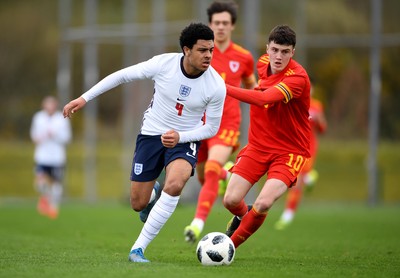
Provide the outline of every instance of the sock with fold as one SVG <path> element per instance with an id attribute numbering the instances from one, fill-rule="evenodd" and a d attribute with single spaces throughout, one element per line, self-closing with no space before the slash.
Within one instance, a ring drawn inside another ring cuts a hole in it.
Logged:
<path id="1" fill-rule="evenodd" d="M 242 200 L 237 206 L 230 209 L 229 210 L 232 214 L 239 217 L 240 218 L 244 216 L 248 211 L 248 208 L 244 200 Z"/>
<path id="2" fill-rule="evenodd" d="M 238 247 L 244 242 L 253 234 L 254 234 L 263 223 L 267 215 L 267 213 L 261 213 L 257 212 L 253 207 L 242 219 L 242 220 L 238 228 L 233 234 L 231 237 L 236 249 Z"/>
<path id="3" fill-rule="evenodd" d="M 131 249 L 142 248 L 143 253 L 147 247 L 150 243 L 157 235 L 163 226 L 167 221 L 170 217 L 176 208 L 179 200 L 180 196 L 172 196 L 162 191 L 161 195 L 159 199 L 155 204 L 150 213 L 147 220 L 142 229 L 140 234 Z"/>

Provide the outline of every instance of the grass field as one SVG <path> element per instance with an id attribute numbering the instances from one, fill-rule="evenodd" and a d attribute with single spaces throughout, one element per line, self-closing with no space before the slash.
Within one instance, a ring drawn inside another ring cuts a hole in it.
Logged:
<path id="1" fill-rule="evenodd" d="M 273 208 L 264 224 L 257 233 L 236 251 L 235 260 L 231 266 L 215 267 L 204 267 L 197 260 L 195 253 L 195 245 L 189 245 L 183 241 L 183 229 L 192 218 L 195 207 L 191 205 L 180 205 L 155 240 L 151 243 L 146 251 L 146 257 L 152 261 L 150 264 L 135 264 L 128 262 L 127 255 L 142 226 L 137 214 L 131 211 L 128 206 L 117 203 L 103 203 L 89 204 L 68 202 L 64 204 L 59 219 L 51 220 L 37 214 L 34 201 L 0 203 L 0 277 L 165 277 L 299 277 L 400 277 L 400 207 L 383 207 L 369 208 L 362 205 L 325 204 L 311 203 L 304 204 L 295 221 L 287 230 L 277 231 L 272 228 L 282 209 L 280 204 Z M 218 204 L 209 219 L 204 232 L 223 231 L 230 214 Z"/>
<path id="2" fill-rule="evenodd" d="M 380 204 L 374 208 L 365 206 L 367 198 L 367 180 L 366 161 L 368 154 L 367 142 L 326 140 L 321 143 L 317 164 L 320 178 L 314 191 L 306 197 L 299 213 L 291 227 L 284 231 L 275 231 L 272 226 L 281 213 L 284 199 L 279 200 L 258 232 L 237 250 L 234 263 L 227 267 L 202 267 L 195 256 L 195 245 L 189 245 L 183 241 L 183 228 L 190 222 L 195 210 L 193 202 L 183 201 L 159 235 L 146 250 L 146 256 L 153 262 L 147 266 L 128 263 L 127 255 L 142 226 L 137 214 L 131 211 L 127 204 L 126 191 L 129 181 L 129 168 L 121 157 L 122 147 L 118 142 L 100 142 L 96 152 L 96 202 L 83 202 L 87 199 L 84 182 L 84 146 L 77 141 L 69 147 L 66 178 L 65 199 L 59 219 L 53 221 L 36 214 L 34 199 L 37 195 L 32 186 L 33 172 L 33 145 L 29 142 L 0 142 L 0 277 L 164 277 L 227 277 L 231 278 L 248 277 L 400 277 L 400 188 L 398 184 L 400 173 L 397 168 L 400 163 L 400 144 L 387 142 L 380 145 L 378 157 L 380 180 Z M 219 203 L 211 215 L 204 232 L 223 231 L 230 215 Z M 184 190 L 192 190 L 199 185 L 194 182 L 193 187 L 187 186 Z"/>

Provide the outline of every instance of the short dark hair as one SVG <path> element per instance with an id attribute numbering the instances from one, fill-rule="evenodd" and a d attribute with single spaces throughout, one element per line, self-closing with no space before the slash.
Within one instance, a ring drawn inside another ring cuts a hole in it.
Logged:
<path id="1" fill-rule="evenodd" d="M 182 51 L 184 46 L 189 47 L 187 48 L 192 49 L 194 44 L 196 44 L 198 40 L 214 40 L 214 34 L 210 27 L 202 23 L 191 23 L 191 24 L 183 29 L 180 36 L 180 44 Z"/>
<path id="2" fill-rule="evenodd" d="M 215 1 L 208 7 L 207 11 L 209 22 L 210 23 L 211 23 L 213 14 L 218 13 L 227 12 L 231 15 L 231 19 L 233 26 L 236 22 L 237 18 L 238 5 L 235 2 L 231 1 Z"/>
<path id="3" fill-rule="evenodd" d="M 274 41 L 276 44 L 285 45 L 292 45 L 294 48 L 296 44 L 296 35 L 295 31 L 291 29 L 288 25 L 277 25 L 277 26 L 273 28 L 269 35 L 268 42 Z"/>

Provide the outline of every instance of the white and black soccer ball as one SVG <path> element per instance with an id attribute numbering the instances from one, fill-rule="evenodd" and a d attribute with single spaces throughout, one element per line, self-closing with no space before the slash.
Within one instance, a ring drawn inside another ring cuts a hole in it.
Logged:
<path id="1" fill-rule="evenodd" d="M 218 232 L 212 232 L 205 235 L 199 242 L 197 246 L 196 252 L 198 260 L 204 265 L 208 266 L 229 265 L 233 262 L 235 254 L 235 248 L 233 243 L 231 239 L 226 235 L 222 233 Z"/>

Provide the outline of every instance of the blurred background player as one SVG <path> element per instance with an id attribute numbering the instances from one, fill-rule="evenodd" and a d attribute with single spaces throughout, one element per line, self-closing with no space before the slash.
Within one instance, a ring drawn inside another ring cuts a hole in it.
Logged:
<path id="1" fill-rule="evenodd" d="M 298 177 L 297 184 L 288 190 L 284 212 L 282 214 L 280 218 L 275 224 L 275 228 L 279 230 L 285 229 L 292 221 L 294 217 L 302 198 L 304 191 L 309 191 L 313 186 L 318 178 L 318 174 L 314 167 L 316 157 L 318 149 L 318 135 L 324 133 L 327 127 L 327 123 L 324 111 L 323 105 L 320 101 L 313 97 L 314 86 L 311 83 L 311 96 L 309 114 L 310 114 L 311 132 L 312 130 L 310 141 L 310 158 L 303 168 Z"/>
<path id="2" fill-rule="evenodd" d="M 254 91 L 227 85 L 227 94 L 242 101 L 250 104 L 250 126 L 248 136 L 248 144 L 238 153 L 223 200 L 223 204 L 234 216 L 227 225 L 226 233 L 231 239 L 237 248 L 259 229 L 264 222 L 271 207 L 289 188 L 296 184 L 297 178 L 304 165 L 310 157 L 310 142 L 311 130 L 309 118 L 310 94 L 310 81 L 306 70 L 292 58 L 295 52 L 296 34 L 288 25 L 277 25 L 269 34 L 266 53 L 259 58 L 257 68 L 259 79 L 258 86 Z M 267 173 L 267 178 L 253 205 L 248 207 L 244 199 L 254 184 L 260 180 Z"/>
<path id="3" fill-rule="evenodd" d="M 192 243 L 197 241 L 203 229 L 206 220 L 218 195 L 220 180 L 225 181 L 228 179 L 228 172 L 225 168 L 229 168 L 234 164 L 228 161 L 230 156 L 239 147 L 239 133 L 241 118 L 240 102 L 232 97 L 227 96 L 225 101 L 221 125 L 217 135 L 207 140 L 203 140 L 199 151 L 198 158 L 197 173 L 199 181 L 202 187 L 199 194 L 197 206 L 194 218 L 189 226 L 185 227 L 184 232 L 185 240 Z M 232 31 L 234 30 L 237 17 L 237 3 L 230 1 L 215 1 L 208 7 L 207 11 L 210 28 L 213 30 L 215 38 L 215 47 L 211 64 L 221 76 L 227 84 L 238 87 L 242 86 L 249 89 L 256 87 L 256 79 L 254 73 L 254 59 L 249 51 L 231 41 Z M 224 192 L 224 188 L 222 188 L 221 196 Z M 226 181 L 222 186 L 226 185 Z"/>
<path id="4" fill-rule="evenodd" d="M 63 188 L 62 184 L 66 159 L 66 145 L 70 142 L 72 134 L 69 120 L 64 118 L 62 114 L 58 109 L 58 100 L 52 96 L 46 96 L 42 102 L 42 110 L 36 113 L 33 117 L 30 132 L 31 138 L 35 145 L 34 157 L 35 167 L 35 187 L 40 195 L 37 208 L 40 213 L 54 219 L 58 216 L 60 203 L 62 196 Z"/>

